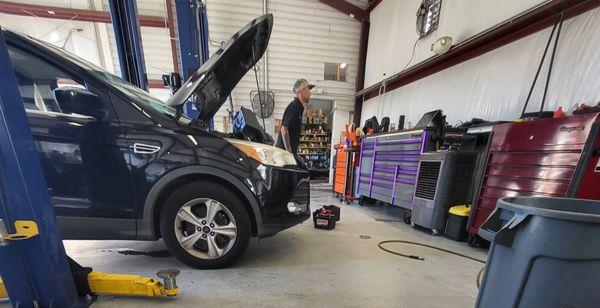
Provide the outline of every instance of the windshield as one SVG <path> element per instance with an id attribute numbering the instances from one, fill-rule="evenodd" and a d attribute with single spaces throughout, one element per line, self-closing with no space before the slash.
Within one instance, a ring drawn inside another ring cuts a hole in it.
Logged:
<path id="1" fill-rule="evenodd" d="M 170 106 L 167 106 L 164 102 L 145 91 L 139 88 L 118 76 L 112 74 L 100 67 L 77 56 L 63 50 L 49 43 L 29 37 L 28 37 L 60 54 L 62 56 L 89 71 L 97 77 L 107 82 L 119 90 L 135 102 L 139 102 L 146 106 L 174 118 L 176 114 L 176 109 Z M 188 124 L 192 120 L 182 115 L 180 119 L 184 124 Z"/>

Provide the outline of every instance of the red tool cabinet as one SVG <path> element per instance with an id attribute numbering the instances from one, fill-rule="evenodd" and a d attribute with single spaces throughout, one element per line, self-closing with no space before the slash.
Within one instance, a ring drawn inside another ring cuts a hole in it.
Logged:
<path id="1" fill-rule="evenodd" d="M 514 196 L 553 196 L 592 199 L 600 199 L 600 140 L 598 136 L 600 128 L 600 117 L 597 112 L 566 117 L 542 119 L 523 122 L 504 123 L 490 126 L 491 140 L 483 168 L 483 173 L 475 189 L 474 206 L 469 219 L 469 233 L 476 234 L 495 207 L 498 198 Z"/>

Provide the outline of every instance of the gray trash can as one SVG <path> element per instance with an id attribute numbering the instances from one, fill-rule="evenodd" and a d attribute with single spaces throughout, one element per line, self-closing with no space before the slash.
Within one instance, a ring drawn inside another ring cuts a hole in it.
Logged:
<path id="1" fill-rule="evenodd" d="M 492 243 L 490 248 L 484 276 L 475 307 L 487 308 L 494 307 L 563 307 L 567 308 L 600 307 L 600 202 L 588 200 L 556 198 L 514 197 L 500 199 L 495 210 L 481 227 L 478 234 Z"/>

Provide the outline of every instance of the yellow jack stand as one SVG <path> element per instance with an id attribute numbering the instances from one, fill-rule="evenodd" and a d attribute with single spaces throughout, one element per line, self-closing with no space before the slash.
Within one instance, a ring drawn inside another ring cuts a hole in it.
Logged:
<path id="1" fill-rule="evenodd" d="M 164 280 L 164 283 L 152 278 L 143 277 L 135 275 L 115 274 L 110 274 L 98 272 L 92 272 L 88 274 L 87 279 L 91 293 L 94 295 L 114 295 L 137 296 L 153 297 L 162 296 L 172 297 L 178 295 L 178 288 L 176 284 L 175 276 L 179 275 L 179 270 L 176 269 L 160 270 L 156 275 Z M 1 279 L 0 280 L 0 298 L 4 298 L 9 297 Z"/>
<path id="2" fill-rule="evenodd" d="M 103 294 L 152 297 L 161 296 L 168 296 L 170 297 L 178 295 L 178 288 L 175 282 L 175 276 L 180 273 L 178 269 L 167 270 L 159 271 L 157 275 L 165 281 L 164 283 L 152 278 L 143 277 L 135 275 L 114 274 L 110 274 L 98 272 L 91 272 L 88 276 L 88 281 L 90 289 L 93 293 L 98 295 Z"/>

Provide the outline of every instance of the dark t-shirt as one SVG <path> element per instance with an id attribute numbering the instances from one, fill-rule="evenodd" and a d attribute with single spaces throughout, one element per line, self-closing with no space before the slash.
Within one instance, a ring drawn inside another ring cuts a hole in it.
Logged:
<path id="1" fill-rule="evenodd" d="M 298 147 L 300 138 L 302 122 L 302 116 L 304 109 L 304 107 L 297 97 L 287 106 L 284 112 L 283 118 L 280 126 L 286 126 L 288 127 L 290 143 L 293 153 L 296 154 Z M 282 139 L 281 132 L 279 132 L 279 136 L 277 140 L 276 146 L 280 148 L 285 150 L 285 146 Z"/>

